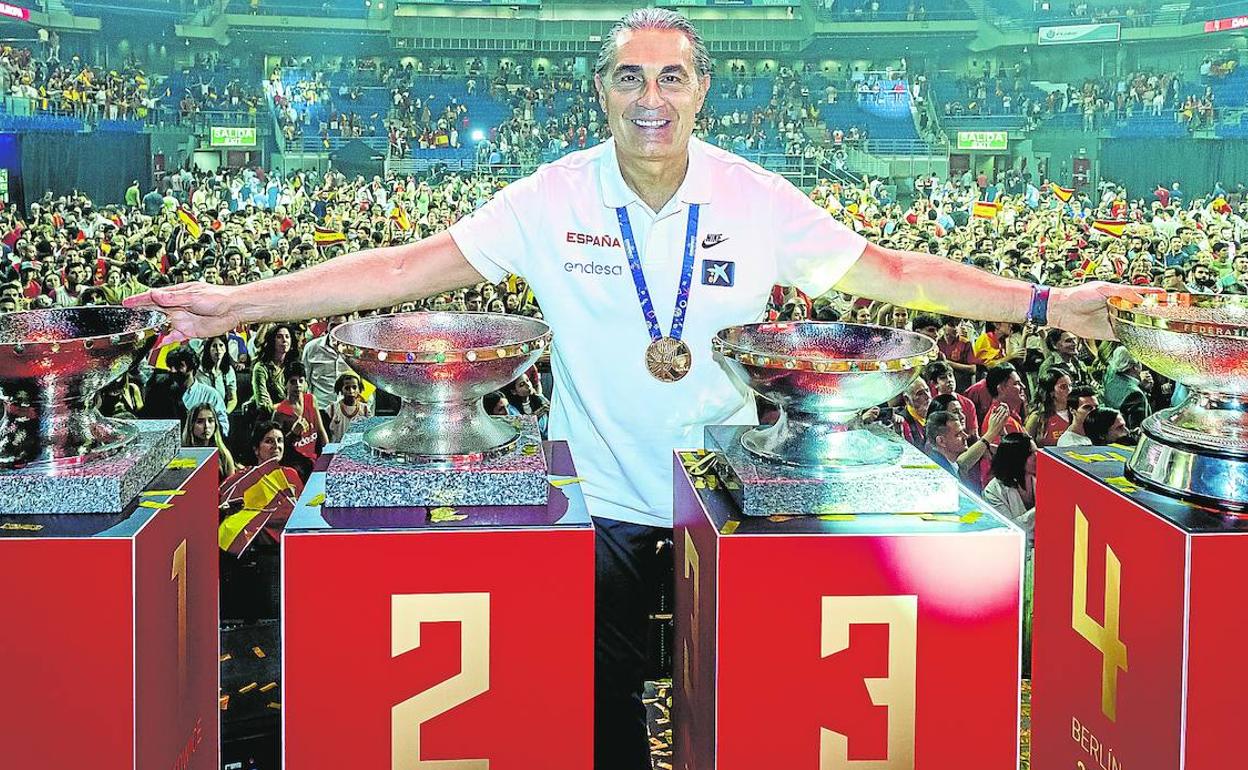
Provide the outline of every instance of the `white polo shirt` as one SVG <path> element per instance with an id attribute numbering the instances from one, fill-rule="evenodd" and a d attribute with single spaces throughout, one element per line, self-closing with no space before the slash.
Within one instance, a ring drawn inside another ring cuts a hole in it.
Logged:
<path id="1" fill-rule="evenodd" d="M 671 200 L 656 214 L 626 185 L 620 173 L 613 141 L 567 156 L 504 188 L 475 213 L 451 226 L 450 235 L 476 270 L 493 283 L 512 273 L 526 277 L 554 334 L 552 357 L 554 388 L 549 425 L 550 438 L 568 440 L 592 516 L 655 526 L 672 527 L 672 450 L 702 447 L 705 425 L 756 423 L 754 401 L 712 358 L 710 339 L 724 327 L 762 320 L 773 284 L 794 285 L 813 297 L 830 290 L 862 253 L 867 241 L 836 221 L 781 176 L 696 139 L 690 139 L 688 174 Z M 701 203 L 694 272 L 683 335 L 693 354 L 691 372 L 676 384 L 657 381 L 646 370 L 644 355 L 650 340 L 624 250 L 615 207 L 626 205 L 647 284 L 662 331 L 669 333 L 682 265 L 688 206 Z"/>

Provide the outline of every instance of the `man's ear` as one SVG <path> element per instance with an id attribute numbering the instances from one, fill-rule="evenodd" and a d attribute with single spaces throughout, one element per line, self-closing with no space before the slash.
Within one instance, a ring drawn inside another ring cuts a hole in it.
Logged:
<path id="1" fill-rule="evenodd" d="M 605 116 L 606 110 L 605 86 L 602 80 L 601 75 L 596 73 L 594 76 L 594 82 L 600 108 Z"/>

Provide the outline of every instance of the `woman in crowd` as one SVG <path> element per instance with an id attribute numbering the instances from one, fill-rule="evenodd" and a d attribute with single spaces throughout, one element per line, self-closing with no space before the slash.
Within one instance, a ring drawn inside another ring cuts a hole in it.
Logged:
<path id="1" fill-rule="evenodd" d="M 237 469 L 231 453 L 224 444 L 214 408 L 208 403 L 201 403 L 192 408 L 188 413 L 183 432 L 182 445 L 188 447 L 206 447 L 218 449 L 219 480 L 224 480 L 235 473 Z"/>
<path id="2" fill-rule="evenodd" d="M 361 398 L 361 382 L 359 377 L 352 372 L 340 374 L 334 385 L 334 392 L 339 398 L 327 407 L 326 412 L 328 419 L 326 425 L 329 444 L 341 441 L 351 424 L 358 420 L 366 419 L 372 415 L 370 405 Z"/>
<path id="3" fill-rule="evenodd" d="M 1069 405 L 1069 398 L 1072 388 L 1072 377 L 1063 369 L 1054 367 L 1047 370 L 1039 379 L 1038 386 L 1034 395 L 1034 401 L 1025 425 L 1025 432 L 1032 437 L 1040 447 L 1056 446 L 1059 439 L 1071 425 L 1073 418 Z"/>
<path id="4" fill-rule="evenodd" d="M 222 398 L 227 412 L 233 413 L 238 404 L 237 378 L 234 368 L 234 362 L 229 352 L 227 341 L 224 336 L 218 336 L 205 341 L 201 354 L 201 364 L 196 376 L 204 383 L 214 388 Z"/>
<path id="5" fill-rule="evenodd" d="M 263 418 L 271 416 L 276 405 L 286 397 L 287 390 L 285 380 L 284 367 L 287 361 L 300 361 L 301 354 L 298 343 L 299 336 L 293 326 L 286 324 L 276 324 L 268 329 L 263 336 L 257 358 L 252 370 L 252 402 L 258 415 Z"/>
<path id="6" fill-rule="evenodd" d="M 992 478 L 984 488 L 983 497 L 1000 513 L 1027 531 L 1029 540 L 1033 537 L 1034 523 L 1036 462 L 1035 457 L 1037 449 L 1031 436 L 1025 433 L 1010 433 L 1003 436 L 994 453 L 991 465 Z"/>

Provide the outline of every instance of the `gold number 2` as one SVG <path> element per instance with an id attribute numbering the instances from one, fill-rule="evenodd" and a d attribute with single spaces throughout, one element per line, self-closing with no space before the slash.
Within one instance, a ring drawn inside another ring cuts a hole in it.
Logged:
<path id="1" fill-rule="evenodd" d="M 1101 708 L 1105 716 L 1112 721 L 1116 721 L 1118 671 L 1128 671 L 1126 644 L 1119 638 L 1121 583 L 1121 564 L 1113 549 L 1106 544 L 1104 604 L 1104 625 L 1097 624 L 1087 613 L 1089 538 L 1089 522 L 1079 507 L 1075 511 L 1074 565 L 1072 601 L 1072 628 L 1102 654 Z"/>
<path id="2" fill-rule="evenodd" d="M 872 704 L 888 707 L 887 758 L 882 760 L 848 760 L 848 736 L 824 728 L 820 729 L 820 770 L 914 770 L 917 648 L 917 596 L 822 596 L 821 637 L 821 657 L 825 658 L 848 649 L 850 627 L 854 625 L 888 625 L 888 677 L 864 679 Z"/>
<path id="3" fill-rule="evenodd" d="M 421 760 L 421 728 L 423 723 L 458 706 L 488 690 L 490 673 L 490 597 L 488 593 L 452 593 L 448 594 L 404 594 L 391 596 L 391 658 L 421 647 L 421 624 L 439 622 L 459 622 L 461 631 L 461 672 L 395 705 L 391 710 L 392 732 L 392 770 L 489 770 L 489 759 Z"/>
<path id="4" fill-rule="evenodd" d="M 177 598 L 177 636 L 178 640 L 177 655 L 179 694 L 184 693 L 186 688 L 187 671 L 187 542 L 184 538 L 172 553 L 171 581 L 176 582 Z"/>

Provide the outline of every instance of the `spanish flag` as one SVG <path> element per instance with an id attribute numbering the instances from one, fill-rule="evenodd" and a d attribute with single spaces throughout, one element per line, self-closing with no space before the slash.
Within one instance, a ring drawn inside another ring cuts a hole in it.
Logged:
<path id="1" fill-rule="evenodd" d="M 410 231 L 412 227 L 410 219 L 404 209 L 397 204 L 393 209 L 390 215 L 391 220 L 403 231 Z"/>
<path id="2" fill-rule="evenodd" d="M 1122 238 L 1127 222 L 1123 220 L 1097 219 L 1092 223 L 1092 229 L 1115 238 Z"/>
<path id="3" fill-rule="evenodd" d="M 1063 202 L 1068 202 L 1073 197 L 1075 190 L 1071 188 L 1064 188 L 1055 183 L 1051 183 L 1051 189 L 1055 197 L 1056 197 Z"/>
<path id="4" fill-rule="evenodd" d="M 986 201 L 976 201 L 973 206 L 972 213 L 973 217 L 985 219 L 993 219 L 997 216 L 1001 209 L 1001 204 L 996 202 Z"/>
<path id="5" fill-rule="evenodd" d="M 269 527 L 276 537 L 293 511 L 301 486 L 292 482 L 278 460 L 272 459 L 252 468 L 237 472 L 220 486 L 220 500 L 226 505 L 241 505 L 241 510 L 225 516 L 218 527 L 219 548 L 239 557 L 265 528 Z"/>
<path id="6" fill-rule="evenodd" d="M 318 226 L 316 226 L 314 233 L 314 243 L 319 248 L 325 248 L 343 243 L 347 240 L 345 235 L 342 231 Z"/>
<path id="7" fill-rule="evenodd" d="M 179 205 L 176 211 L 177 218 L 180 221 L 192 238 L 198 239 L 202 232 L 202 228 L 191 213 L 183 206 Z"/>

